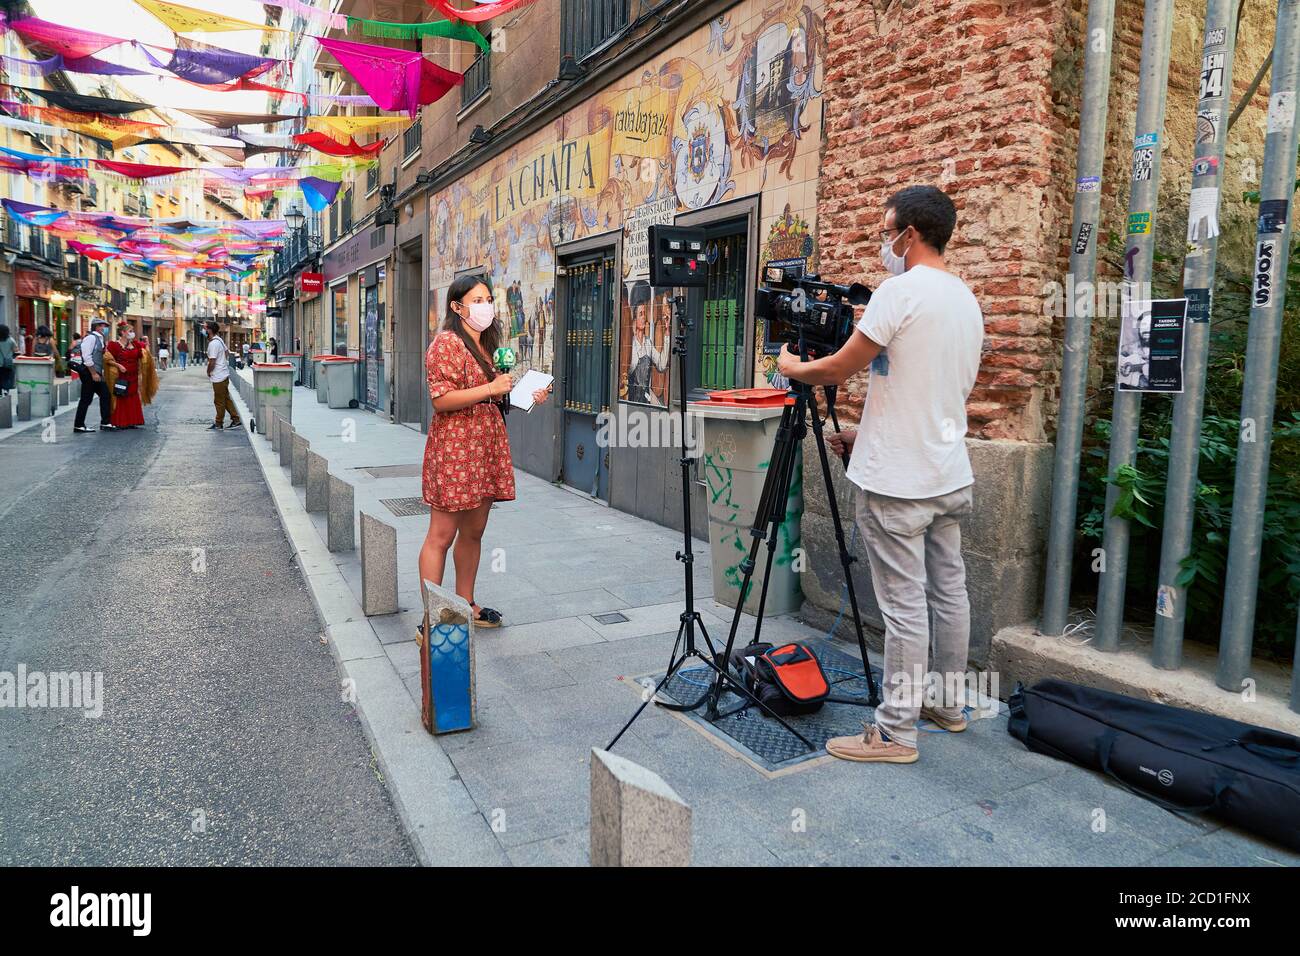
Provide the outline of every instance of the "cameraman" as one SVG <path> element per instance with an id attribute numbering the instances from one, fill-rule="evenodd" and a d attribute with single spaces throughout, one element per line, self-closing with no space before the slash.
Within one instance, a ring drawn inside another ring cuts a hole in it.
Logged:
<path id="1" fill-rule="evenodd" d="M 966 672 L 970 619 L 958 518 L 971 511 L 973 476 L 964 440 L 967 428 L 965 402 L 977 379 L 984 321 L 977 300 L 961 279 L 947 270 L 943 253 L 956 224 L 956 209 L 947 195 L 932 186 L 909 186 L 886 200 L 881 252 L 884 268 L 892 274 L 876 289 L 851 339 L 833 355 L 803 363 L 785 347 L 777 360 L 781 375 L 813 385 L 840 385 L 869 365 L 870 374 L 860 428 L 831 436 L 835 450 L 852 449 L 846 476 L 857 485 L 857 521 L 866 545 L 875 594 L 885 622 L 884 700 L 862 735 L 829 739 L 826 749 L 839 758 L 864 762 L 912 763 L 918 758 L 916 721 L 920 716 L 953 733 L 967 728 L 960 700 L 943 698 L 935 708 L 924 704 L 927 651 L 933 648 L 933 671 L 955 679 Z M 927 615 L 927 597 L 935 620 L 932 636 Z M 962 685 L 944 680 L 948 692 Z"/>

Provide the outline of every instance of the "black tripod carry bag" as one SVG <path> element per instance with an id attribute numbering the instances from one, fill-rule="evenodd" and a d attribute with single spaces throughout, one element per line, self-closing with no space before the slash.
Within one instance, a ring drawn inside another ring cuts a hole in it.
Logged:
<path id="1" fill-rule="evenodd" d="M 1008 731 L 1032 750 L 1104 772 L 1126 788 L 1176 812 L 1205 812 L 1300 851 L 1300 738 L 1222 717 L 1132 698 L 1050 678 L 1028 688 L 1018 686 L 1008 702 L 1010 713 Z"/>
<path id="2" fill-rule="evenodd" d="M 744 686 L 777 715 L 786 716 L 811 714 L 820 710 L 830 694 L 830 685 L 814 652 L 804 644 L 796 642 L 779 646 L 763 643 L 752 644 L 733 650 L 731 660 L 732 669 L 740 678 Z"/>

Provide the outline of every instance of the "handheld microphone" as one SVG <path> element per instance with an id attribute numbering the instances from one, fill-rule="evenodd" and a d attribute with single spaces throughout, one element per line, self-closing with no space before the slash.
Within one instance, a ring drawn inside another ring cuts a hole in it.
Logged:
<path id="1" fill-rule="evenodd" d="M 517 360 L 514 350 L 509 347 L 504 346 L 496 349 L 493 358 L 494 365 L 499 372 L 508 373 L 515 367 Z M 503 415 L 509 414 L 510 406 L 510 398 L 508 394 L 498 403 Z"/>

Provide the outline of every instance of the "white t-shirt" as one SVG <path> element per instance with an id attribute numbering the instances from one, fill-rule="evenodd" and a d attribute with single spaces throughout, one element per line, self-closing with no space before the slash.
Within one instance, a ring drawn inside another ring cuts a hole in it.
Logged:
<path id="1" fill-rule="evenodd" d="M 207 350 L 207 357 L 216 361 L 209 379 L 213 382 L 226 381 L 229 377 L 229 369 L 227 357 L 227 349 L 221 337 L 214 337 L 210 340 Z"/>
<path id="2" fill-rule="evenodd" d="M 979 373 L 984 321 L 978 301 L 962 280 L 951 273 L 925 266 L 915 266 L 903 274 L 886 279 L 873 294 L 856 329 L 884 348 L 872 363 L 861 423 L 846 475 L 863 490 L 893 497 L 919 499 L 941 496 L 974 483 L 965 441 L 967 426 L 965 404 Z"/>

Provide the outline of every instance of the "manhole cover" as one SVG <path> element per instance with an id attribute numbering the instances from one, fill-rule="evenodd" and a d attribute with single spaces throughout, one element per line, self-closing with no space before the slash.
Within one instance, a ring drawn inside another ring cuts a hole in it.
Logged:
<path id="1" fill-rule="evenodd" d="M 409 497 L 406 498 L 381 499 L 381 503 L 386 506 L 393 515 L 399 517 L 405 517 L 427 515 L 430 511 L 429 505 L 420 497 Z"/>
<path id="2" fill-rule="evenodd" d="M 602 625 L 607 625 L 628 622 L 629 618 L 618 612 L 607 613 L 594 615 L 594 619 Z"/>
<path id="3" fill-rule="evenodd" d="M 832 737 L 861 734 L 863 722 L 872 719 L 873 709 L 849 703 L 828 703 L 816 714 L 787 717 L 786 721 L 812 743 L 816 749 L 810 752 L 802 742 L 755 706 L 721 717 L 714 723 L 705 720 L 703 707 L 683 714 L 720 742 L 743 753 L 765 770 L 774 771 L 825 755 L 824 743 Z M 849 700 L 867 698 L 867 687 L 861 663 L 856 653 L 850 653 L 825 640 L 807 642 L 815 649 L 832 687 L 832 696 Z M 677 702 L 690 703 L 700 699 L 708 688 L 712 672 L 702 665 L 694 666 L 689 662 L 666 686 L 660 695 Z M 735 711 L 745 702 L 738 695 L 725 693 L 718 709 L 723 715 Z M 648 679 L 652 689 L 662 677 L 661 673 Z M 873 667 L 878 683 L 881 679 L 879 668 Z"/>
<path id="4" fill-rule="evenodd" d="M 369 467 L 356 469 L 365 471 L 374 478 L 381 479 L 422 477 L 422 463 L 415 463 L 411 464 L 404 464 Z"/>

